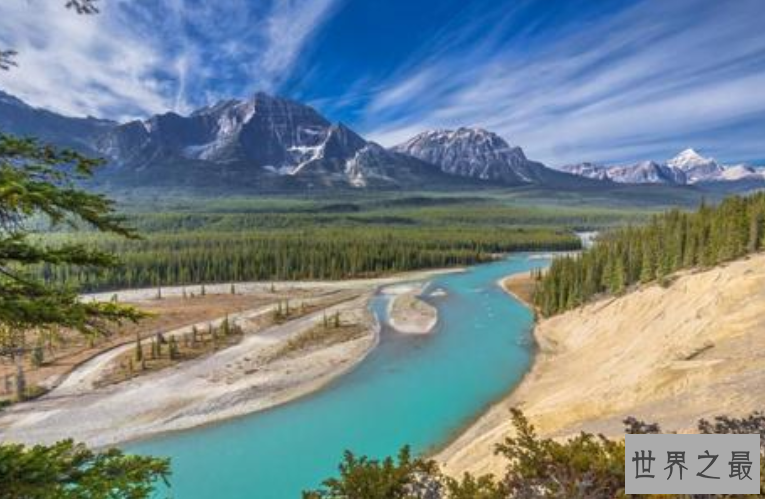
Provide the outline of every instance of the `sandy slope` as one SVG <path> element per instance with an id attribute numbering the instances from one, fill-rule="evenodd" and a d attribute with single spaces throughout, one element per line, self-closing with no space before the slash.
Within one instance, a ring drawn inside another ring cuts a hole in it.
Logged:
<path id="1" fill-rule="evenodd" d="M 654 285 L 644 287 L 623 297 L 606 299 L 541 322 L 534 331 L 540 350 L 530 373 L 513 393 L 493 408 L 438 456 L 449 473 L 474 472 L 500 472 L 505 464 L 493 455 L 492 448 L 510 432 L 508 408 L 519 405 L 543 435 L 566 436 L 583 430 L 615 436 L 621 434 L 623 418 L 630 415 L 661 423 L 666 430 L 692 431 L 698 418 L 721 414 L 740 415 L 765 407 L 765 256 L 756 256 L 702 272 L 683 274 L 667 289 Z"/>

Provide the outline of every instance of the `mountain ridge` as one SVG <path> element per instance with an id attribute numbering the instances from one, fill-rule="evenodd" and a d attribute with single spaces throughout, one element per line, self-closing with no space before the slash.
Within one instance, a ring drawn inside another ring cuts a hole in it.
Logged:
<path id="1" fill-rule="evenodd" d="M 625 184 L 709 185 L 749 181 L 755 183 L 762 182 L 765 186 L 765 169 L 743 164 L 725 165 L 718 162 L 713 158 L 705 157 L 692 148 L 686 148 L 671 159 L 661 163 L 650 160 L 624 165 L 603 165 L 592 163 L 580 163 L 558 166 L 559 170 L 589 178 L 595 178 Z"/>
<path id="2" fill-rule="evenodd" d="M 10 133 L 37 137 L 41 140 L 108 159 L 95 182 L 112 189 L 131 189 L 135 187 L 170 187 L 225 190 L 288 191 L 334 188 L 365 189 L 402 189 L 427 187 L 476 188 L 532 185 L 561 190 L 595 189 L 614 184 L 661 184 L 669 186 L 703 186 L 712 189 L 752 190 L 765 185 L 765 172 L 747 165 L 723 166 L 689 148 L 664 163 L 645 161 L 632 165 L 602 165 L 583 163 L 552 168 L 528 158 L 520 146 L 512 146 L 496 133 L 477 127 L 427 130 L 389 149 L 366 139 L 343 123 L 333 123 L 311 106 L 293 100 L 258 92 L 245 99 L 228 99 L 197 109 L 185 116 L 171 111 L 124 123 L 94 118 L 73 118 L 31 106 L 0 89 L 0 128 Z"/>
<path id="3" fill-rule="evenodd" d="M 293 100 L 258 92 L 248 98 L 223 100 L 196 110 L 185 116 L 172 112 L 161 113 L 145 119 L 119 123 L 103 120 L 70 118 L 29 106 L 12 96 L 0 92 L 0 125 L 12 133 L 33 135 L 60 145 L 72 146 L 86 153 L 104 156 L 109 161 L 100 182 L 112 187 L 161 186 L 235 188 L 275 190 L 293 190 L 342 187 L 351 188 L 417 188 L 421 186 L 478 187 L 533 184 L 578 185 L 582 181 L 574 176 L 562 174 L 527 159 L 520 148 L 510 148 L 502 138 L 484 130 L 462 128 L 461 155 L 474 157 L 473 165 L 466 169 L 454 169 L 396 148 L 388 149 L 364 138 L 343 123 L 332 123 L 312 107 Z M 441 151 L 442 156 L 455 155 L 454 145 Z M 19 114 L 25 119 L 12 119 Z"/>

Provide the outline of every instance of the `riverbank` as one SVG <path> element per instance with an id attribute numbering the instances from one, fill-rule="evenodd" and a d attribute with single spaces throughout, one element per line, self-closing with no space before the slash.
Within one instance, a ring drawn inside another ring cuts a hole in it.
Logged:
<path id="1" fill-rule="evenodd" d="M 765 407 L 765 394 L 761 388 L 765 383 L 765 254 L 756 256 L 704 271 L 680 273 L 667 289 L 654 283 L 617 298 L 606 298 L 581 308 L 539 322 L 534 330 L 538 351 L 533 367 L 514 391 L 491 409 L 437 456 L 446 472 L 455 476 L 467 471 L 475 473 L 502 473 L 506 462 L 493 454 L 494 446 L 513 432 L 507 412 L 512 407 L 520 407 L 543 436 L 564 438 L 585 431 L 617 437 L 623 434 L 622 420 L 629 415 L 650 422 L 659 422 L 665 431 L 693 432 L 698 419 L 724 414 L 743 415 Z"/>
<path id="2" fill-rule="evenodd" d="M 523 272 L 500 279 L 498 283 L 505 291 L 527 307 L 533 309 L 533 297 L 535 282 L 532 276 L 531 272 Z"/>
<path id="3" fill-rule="evenodd" d="M 49 394 L 33 401 L 15 405 L 0 414 L 0 439 L 32 443 L 50 443 L 67 437 L 94 446 L 106 446 L 215 422 L 276 406 L 313 392 L 352 369 L 368 355 L 379 341 L 379 326 L 369 310 L 369 301 L 378 287 L 413 280 L 427 279 L 456 269 L 408 273 L 380 279 L 357 280 L 344 283 L 279 283 L 252 283 L 237 285 L 236 292 L 243 295 L 261 292 L 290 294 L 290 290 L 317 289 L 349 295 L 347 301 L 262 330 L 262 317 L 275 311 L 273 305 L 230 314 L 229 319 L 244 329 L 244 337 L 239 343 L 201 358 L 190 360 L 113 385 L 99 386 L 98 381 L 113 362 L 134 345 L 128 344 L 107 351 L 79 366 Z M 119 300 L 135 302 L 156 300 L 156 290 L 130 290 L 117 293 Z M 319 329 L 327 326 L 324 317 L 333 317 L 331 328 L 337 315 L 341 334 L 327 334 L 327 342 L 322 341 Z M 162 297 L 175 297 L 190 293 L 190 288 L 177 287 L 162 289 Z M 227 292 L 230 286 L 206 287 L 205 293 Z M 187 333 L 188 326 L 178 330 L 164 331 L 167 337 Z M 115 292 L 91 297 L 97 299 L 110 299 Z M 201 329 L 208 323 L 196 325 Z"/>
<path id="4" fill-rule="evenodd" d="M 4 441 L 50 443 L 65 437 L 99 447 L 147 437 L 161 433 L 185 429 L 226 419 L 269 408 L 312 392 L 353 367 L 365 357 L 377 342 L 378 329 L 367 308 L 369 293 L 349 302 L 327 309 L 327 313 L 340 313 L 345 322 L 354 321 L 366 327 L 364 334 L 353 340 L 292 353 L 272 359 L 272 352 L 282 351 L 289 341 L 322 322 L 323 310 L 301 319 L 253 333 L 249 324 L 265 311 L 258 310 L 244 313 L 234 317 L 245 330 L 246 337 L 238 344 L 208 356 L 114 385 L 98 388 L 91 386 L 110 358 L 99 358 L 83 366 L 50 394 L 38 400 L 13 406 L 0 416 L 0 435 Z"/>
<path id="5" fill-rule="evenodd" d="M 399 332 L 407 334 L 428 334 L 433 330 L 438 320 L 438 313 L 437 309 L 420 298 L 427 284 L 405 284 L 388 287 L 384 289 L 385 294 L 393 295 L 389 303 L 388 312 L 390 325 Z"/>

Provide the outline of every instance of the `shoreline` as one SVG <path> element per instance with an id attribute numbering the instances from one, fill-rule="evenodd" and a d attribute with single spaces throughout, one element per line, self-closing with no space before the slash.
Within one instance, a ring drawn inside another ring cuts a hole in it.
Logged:
<path id="1" fill-rule="evenodd" d="M 381 326 L 368 304 L 373 295 L 386 286 L 427 279 L 440 274 L 465 271 L 461 267 L 410 272 L 378 279 L 357 280 L 348 282 L 289 282 L 294 288 L 320 286 L 358 293 L 358 297 L 283 324 L 247 334 L 240 343 L 217 352 L 113 385 L 93 389 L 94 372 L 100 372 L 110 359 L 132 345 L 118 346 L 95 357 L 67 375 L 59 385 L 43 397 L 13 406 L 0 414 L 0 436 L 3 440 L 27 443 L 50 443 L 69 436 L 94 447 L 103 447 L 144 440 L 165 434 L 218 423 L 276 407 L 316 392 L 357 367 L 379 345 Z M 304 331 L 320 323 L 325 312 L 332 313 L 340 310 L 345 321 L 351 315 L 367 330 L 362 336 L 338 343 L 318 346 L 267 363 L 262 359 Z M 133 301 L 154 298 L 157 289 L 130 291 Z M 248 288 L 237 284 L 237 293 L 271 287 L 271 282 L 254 284 Z M 246 310 L 238 317 L 245 322 L 269 309 Z M 184 286 L 170 290 L 180 295 Z M 216 288 L 208 287 L 208 294 L 215 294 Z M 109 300 L 114 293 L 105 293 L 103 297 Z M 229 290 L 227 285 L 220 285 L 221 290 Z"/>
<path id="2" fill-rule="evenodd" d="M 328 289 L 366 289 L 371 286 L 381 289 L 387 286 L 416 281 L 420 281 L 440 275 L 464 272 L 466 267 L 443 267 L 438 268 L 406 271 L 378 277 L 360 278 L 341 280 L 251 281 L 219 283 L 203 283 L 197 284 L 134 288 L 129 288 L 81 294 L 80 298 L 98 301 L 110 301 L 116 295 L 119 301 L 136 302 L 152 301 L 156 300 L 157 290 L 161 289 L 163 298 L 182 297 L 184 292 L 193 293 L 198 296 L 203 285 L 207 295 L 229 295 L 233 283 L 236 293 L 247 295 L 269 292 L 272 286 L 279 292 L 294 290 L 319 288 Z"/>
<path id="3" fill-rule="evenodd" d="M 357 366 L 378 345 L 380 329 L 366 309 L 371 294 L 367 293 L 351 302 L 330 308 L 348 314 L 354 312 L 363 316 L 366 333 L 361 337 L 348 341 L 299 352 L 273 362 L 258 363 L 258 357 L 278 347 L 307 328 L 318 324 L 323 311 L 249 335 L 240 343 L 207 356 L 113 385 L 97 388 L 88 387 L 92 372 L 76 373 L 70 384 L 63 384 L 40 399 L 13 406 L 0 415 L 0 434 L 5 441 L 33 443 L 51 443 L 67 436 L 97 448 L 143 440 L 160 435 L 216 423 L 274 407 L 310 394 Z"/>
<path id="4" fill-rule="evenodd" d="M 671 286 L 664 288 L 655 283 L 640 287 L 621 297 L 603 298 L 578 309 L 545 319 L 535 325 L 533 335 L 536 351 L 531 368 L 517 385 L 435 455 L 445 474 L 459 477 L 465 472 L 502 474 L 507 461 L 494 455 L 494 446 L 513 433 L 508 410 L 513 407 L 521 408 L 542 437 L 565 439 L 583 431 L 615 438 L 623 435 L 623 419 L 628 416 L 660 424 L 664 431 L 694 432 L 699 418 L 713 419 L 717 415 L 743 416 L 765 407 L 765 393 L 758 389 L 765 379 L 765 311 L 765 255 L 761 254 L 711 269 L 680 272 Z"/>
<path id="5" fill-rule="evenodd" d="M 431 454 L 432 458 L 441 465 L 443 472 L 447 475 L 458 478 L 466 472 L 470 472 L 477 476 L 489 473 L 499 476 L 506 464 L 502 462 L 500 466 L 487 465 L 477 466 L 465 464 L 466 455 L 477 443 L 486 442 L 487 438 L 484 434 L 494 425 L 497 417 L 503 415 L 509 420 L 509 402 L 520 387 L 526 383 L 536 367 L 540 357 L 543 353 L 544 338 L 540 337 L 536 323 L 533 323 L 531 329 L 533 360 L 530 368 L 521 378 L 518 383 L 513 386 L 499 399 L 489 404 L 473 418 L 454 432 L 444 444 L 437 446 Z M 531 280 L 531 271 L 522 271 L 495 280 L 496 285 L 509 296 L 533 312 L 534 306 L 530 299 L 524 297 L 521 287 Z M 490 445 L 489 459 L 493 462 L 493 451 L 494 443 L 500 443 L 501 439 L 497 440 Z"/>
<path id="6" fill-rule="evenodd" d="M 501 278 L 496 281 L 497 285 L 508 294 L 514 298 L 529 309 L 534 310 L 532 295 L 528 288 L 533 287 L 533 283 L 530 271 L 524 271 Z"/>

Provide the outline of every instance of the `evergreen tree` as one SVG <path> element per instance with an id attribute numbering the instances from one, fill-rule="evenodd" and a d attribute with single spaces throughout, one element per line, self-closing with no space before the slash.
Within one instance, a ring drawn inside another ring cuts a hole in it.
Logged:
<path id="1" fill-rule="evenodd" d="M 547 316 L 576 307 L 602 293 L 619 294 L 635 283 L 647 283 L 657 280 L 662 284 L 668 284 L 670 275 L 681 269 L 697 266 L 707 267 L 761 250 L 765 247 L 765 193 L 759 193 L 745 198 L 736 196 L 726 199 L 715 208 L 703 203 L 695 213 L 685 213 L 675 209 L 656 216 L 647 225 L 636 227 L 630 226 L 612 231 L 601 236 L 594 246 L 575 257 L 556 258 L 537 283 L 534 298 L 535 303 L 542 315 Z"/>

